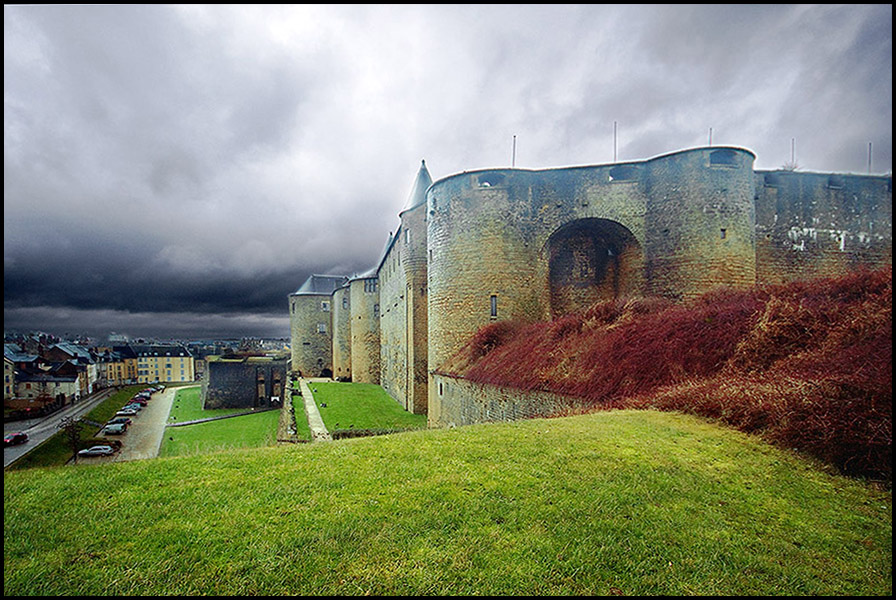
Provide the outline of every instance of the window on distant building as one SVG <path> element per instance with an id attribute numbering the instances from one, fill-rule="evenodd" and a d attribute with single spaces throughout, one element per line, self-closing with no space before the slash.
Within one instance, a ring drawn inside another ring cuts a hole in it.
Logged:
<path id="1" fill-rule="evenodd" d="M 490 295 L 490 318 L 497 318 L 497 295 Z"/>
<path id="2" fill-rule="evenodd" d="M 325 323 L 318 323 L 317 328 L 318 333 L 325 333 L 327 332 Z"/>

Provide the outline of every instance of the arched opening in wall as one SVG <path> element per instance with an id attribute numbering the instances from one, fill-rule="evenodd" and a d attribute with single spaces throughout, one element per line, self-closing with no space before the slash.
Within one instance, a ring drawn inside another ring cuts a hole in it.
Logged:
<path id="1" fill-rule="evenodd" d="M 615 221 L 596 218 L 587 218 L 574 221 L 563 226 L 552 234 L 546 243 L 551 312 L 553 317 L 571 313 L 588 307 L 596 302 L 615 299 L 620 296 L 643 294 L 643 282 L 644 262 L 642 249 L 633 234 L 626 227 Z"/>

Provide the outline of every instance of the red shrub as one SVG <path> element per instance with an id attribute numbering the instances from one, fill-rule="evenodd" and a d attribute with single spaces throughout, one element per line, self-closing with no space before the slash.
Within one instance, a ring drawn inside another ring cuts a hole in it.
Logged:
<path id="1" fill-rule="evenodd" d="M 777 443 L 809 452 L 848 473 L 891 477 L 892 393 L 892 271 L 857 272 L 840 278 L 817 279 L 744 291 L 718 290 L 689 303 L 673 305 L 664 300 L 630 299 L 599 303 L 580 313 L 539 324 L 495 323 L 479 331 L 470 343 L 462 374 L 474 381 L 529 390 L 540 389 L 581 397 L 595 409 L 620 406 L 643 407 L 690 412 L 721 420 L 746 432 L 758 432 Z"/>

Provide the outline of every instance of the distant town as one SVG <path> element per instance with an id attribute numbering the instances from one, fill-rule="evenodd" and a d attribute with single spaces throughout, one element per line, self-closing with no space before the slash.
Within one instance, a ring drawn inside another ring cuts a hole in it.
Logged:
<path id="1" fill-rule="evenodd" d="M 208 361 L 216 357 L 239 356 L 281 356 L 289 353 L 289 339 L 243 338 L 239 339 L 177 340 L 142 338 L 131 339 L 126 335 L 111 333 L 104 340 L 82 336 L 72 336 L 68 339 L 44 332 L 18 333 L 4 332 L 4 415 L 8 418 L 49 414 L 67 405 L 73 404 L 103 389 L 133 384 L 201 381 L 207 372 Z"/>

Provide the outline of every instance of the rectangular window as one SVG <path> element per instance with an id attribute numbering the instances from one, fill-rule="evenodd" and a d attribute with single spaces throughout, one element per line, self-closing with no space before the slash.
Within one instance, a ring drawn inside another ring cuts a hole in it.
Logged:
<path id="1" fill-rule="evenodd" d="M 408 229 L 406 230 L 405 231 L 405 243 L 409 245 L 410 243 L 410 230 Z"/>
<path id="2" fill-rule="evenodd" d="M 348 307 L 348 297 L 346 296 L 344 296 L 342 302 L 342 307 L 343 309 L 347 309 Z"/>
<path id="3" fill-rule="evenodd" d="M 318 334 L 319 333 L 326 333 L 326 324 L 324 323 L 319 323 L 317 327 Z"/>
<path id="4" fill-rule="evenodd" d="M 490 300 L 490 318 L 497 318 L 497 295 L 491 295 Z"/>
<path id="5" fill-rule="evenodd" d="M 726 233 L 727 233 L 725 228 L 721 228 L 723 229 L 720 229 L 720 238 L 722 239 L 726 239 Z"/>
<path id="6" fill-rule="evenodd" d="M 325 312 L 329 312 L 330 308 L 330 304 L 329 301 L 321 301 L 321 311 Z"/>

